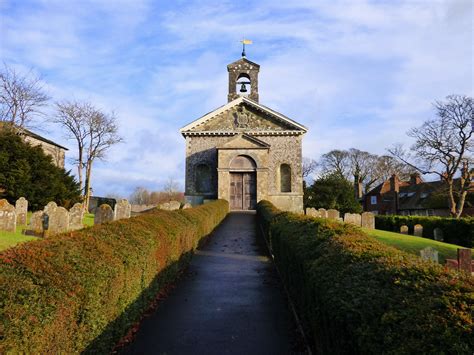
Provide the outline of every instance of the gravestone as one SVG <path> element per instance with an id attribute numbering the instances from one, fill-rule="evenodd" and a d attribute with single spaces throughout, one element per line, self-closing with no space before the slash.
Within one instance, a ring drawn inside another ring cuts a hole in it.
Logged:
<path id="1" fill-rule="evenodd" d="M 457 250 L 458 260 L 458 264 L 459 270 L 461 270 L 469 273 L 470 275 L 472 272 L 472 254 L 471 249 L 459 248 Z"/>
<path id="2" fill-rule="evenodd" d="M 48 214 L 48 215 L 53 212 L 58 208 L 57 204 L 54 202 L 50 202 L 45 206 L 44 211 L 44 213 Z"/>
<path id="3" fill-rule="evenodd" d="M 33 232 L 33 234 L 37 236 L 41 236 L 43 232 L 43 216 L 44 212 L 42 211 L 35 211 L 37 212 L 33 212 L 30 218 L 30 221 L 28 229 Z"/>
<path id="4" fill-rule="evenodd" d="M 307 216 L 316 217 L 320 217 L 320 215 L 319 211 L 312 207 L 313 208 L 307 208 L 306 210 L 306 214 Z"/>
<path id="5" fill-rule="evenodd" d="M 15 206 L 17 218 L 17 224 L 22 225 L 26 225 L 27 223 L 28 202 L 24 197 L 21 197 L 16 201 Z"/>
<path id="6" fill-rule="evenodd" d="M 63 207 L 57 207 L 54 209 L 50 209 L 49 213 L 45 212 L 49 218 L 49 223 L 48 234 L 53 235 L 63 233 L 67 231 L 69 226 L 69 212 Z"/>
<path id="7" fill-rule="evenodd" d="M 327 218 L 330 219 L 335 220 L 339 220 L 340 216 L 339 211 L 334 209 L 329 209 L 327 212 Z"/>
<path id="8" fill-rule="evenodd" d="M 182 209 L 187 209 L 192 208 L 192 205 L 189 203 L 187 203 L 183 205 Z"/>
<path id="9" fill-rule="evenodd" d="M 114 219 L 114 212 L 110 206 L 106 204 L 101 204 L 96 210 L 95 216 L 94 219 L 94 224 L 101 224 L 107 222 L 113 221 Z"/>
<path id="10" fill-rule="evenodd" d="M 400 228 L 400 232 L 401 234 L 405 234 L 408 235 L 408 226 L 404 225 L 403 224 Z"/>
<path id="11" fill-rule="evenodd" d="M 363 212 L 361 216 L 361 225 L 363 228 L 374 229 L 375 229 L 375 215 L 371 212 Z"/>
<path id="12" fill-rule="evenodd" d="M 83 228 L 84 208 L 82 204 L 80 203 L 76 203 L 69 211 L 69 230 L 76 230 L 81 229 Z"/>
<path id="13" fill-rule="evenodd" d="M 344 216 L 344 222 L 347 223 L 352 224 L 356 226 L 361 226 L 361 217 L 359 214 L 353 213 L 345 213 Z"/>
<path id="14" fill-rule="evenodd" d="M 419 224 L 415 224 L 417 225 L 414 225 L 414 236 L 422 237 L 423 235 L 423 226 Z"/>
<path id="15" fill-rule="evenodd" d="M 17 221 L 16 216 L 16 210 L 14 206 L 9 204 L 7 200 L 5 199 L 1 199 L 0 202 L 0 230 L 2 231 L 15 232 L 16 230 L 16 225 Z"/>
<path id="16" fill-rule="evenodd" d="M 439 228 L 438 227 L 433 230 L 434 238 L 434 240 L 438 241 L 442 241 L 444 240 L 444 236 L 443 231 Z"/>
<path id="17" fill-rule="evenodd" d="M 165 210 L 170 210 L 168 211 L 176 210 L 180 209 L 181 203 L 177 201 L 170 201 L 165 203 L 164 203 L 159 206 L 160 209 Z"/>
<path id="18" fill-rule="evenodd" d="M 318 209 L 321 219 L 322 218 L 328 218 L 328 213 L 326 209 L 322 208 Z"/>
<path id="19" fill-rule="evenodd" d="M 438 251 L 431 247 L 427 247 L 419 251 L 422 259 L 428 261 L 432 261 L 438 263 Z"/>
<path id="20" fill-rule="evenodd" d="M 131 214 L 131 206 L 127 199 L 121 199 L 116 203 L 115 208 L 115 220 L 124 219 L 130 218 Z"/>

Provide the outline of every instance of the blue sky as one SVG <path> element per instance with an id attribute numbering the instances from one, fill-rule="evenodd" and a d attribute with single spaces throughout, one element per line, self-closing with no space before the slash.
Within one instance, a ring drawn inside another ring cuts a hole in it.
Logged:
<path id="1" fill-rule="evenodd" d="M 227 65 L 240 57 L 241 47 L 238 41 L 245 37 L 255 41 L 247 50 L 247 57 L 261 65 L 260 82 L 260 102 L 307 126 L 309 131 L 304 140 L 304 156 L 315 158 L 332 149 L 357 148 L 380 154 L 395 142 L 410 143 L 405 133 L 411 127 L 419 125 L 433 115 L 432 102 L 451 94 L 473 95 L 473 2 L 469 0 L 433 1 L 320 1 L 312 0 L 277 1 L 271 0 L 247 1 L 49 0 L 0 0 L 0 59 L 20 71 L 32 69 L 43 77 L 47 91 L 54 100 L 70 99 L 87 100 L 106 111 L 114 111 L 119 119 L 120 131 L 127 142 L 113 148 L 104 162 L 96 162 L 93 173 L 94 194 L 105 195 L 110 193 L 128 196 L 137 185 L 159 190 L 170 177 L 184 184 L 184 140 L 178 132 L 179 128 L 227 102 Z M 47 136 L 70 148 L 68 158 L 74 158 L 74 144 L 56 127 L 46 124 Z"/>

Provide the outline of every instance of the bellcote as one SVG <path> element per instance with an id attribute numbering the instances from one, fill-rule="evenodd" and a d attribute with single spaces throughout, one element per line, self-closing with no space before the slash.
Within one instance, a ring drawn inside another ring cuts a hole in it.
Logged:
<path id="1" fill-rule="evenodd" d="M 232 101 L 242 96 L 252 100 L 258 103 L 259 99 L 258 88 L 258 75 L 261 66 L 243 57 L 242 58 L 228 65 L 227 69 L 229 73 L 229 85 L 228 102 Z"/>

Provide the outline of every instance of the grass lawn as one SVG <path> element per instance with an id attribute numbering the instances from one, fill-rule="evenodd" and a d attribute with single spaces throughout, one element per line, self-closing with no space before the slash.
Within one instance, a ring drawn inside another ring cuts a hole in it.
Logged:
<path id="1" fill-rule="evenodd" d="M 457 259 L 457 249 L 462 247 L 457 245 L 440 242 L 425 238 L 381 230 L 364 229 L 363 230 L 383 243 L 393 246 L 398 249 L 420 256 L 420 250 L 428 247 L 432 247 L 438 251 L 439 261 L 441 264 L 445 264 L 445 259 Z"/>
<path id="2" fill-rule="evenodd" d="M 22 225 L 18 225 L 15 233 L 12 232 L 0 231 L 0 251 L 8 248 L 20 243 L 32 240 L 42 239 L 37 237 L 24 235 L 21 233 L 22 229 L 26 229 L 26 226 Z M 89 213 L 84 215 L 83 224 L 87 226 L 94 226 L 94 215 Z M 27 217 L 28 223 L 31 215 L 31 212 L 29 212 Z"/>

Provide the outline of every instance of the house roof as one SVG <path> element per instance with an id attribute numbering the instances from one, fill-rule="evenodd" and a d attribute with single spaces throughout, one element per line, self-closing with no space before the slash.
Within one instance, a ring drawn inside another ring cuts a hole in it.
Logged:
<path id="1" fill-rule="evenodd" d="M 25 128 L 21 128 L 15 125 L 13 125 L 9 123 L 4 122 L 0 122 L 0 128 L 3 126 L 10 125 L 6 127 L 9 127 L 14 128 L 21 134 L 26 135 L 30 137 L 38 140 L 58 147 L 64 150 L 69 150 L 69 149 L 65 147 L 60 145 L 55 142 L 44 137 Z"/>
<path id="2" fill-rule="evenodd" d="M 306 133 L 308 129 L 302 125 L 282 114 L 256 102 L 252 100 L 242 96 L 208 113 L 196 120 L 181 128 L 179 132 L 185 136 L 189 132 L 191 132 L 200 125 L 214 118 L 214 117 L 227 110 L 242 103 L 246 104 L 269 115 L 276 120 L 284 123 L 288 125 L 294 129 L 302 133 Z"/>

